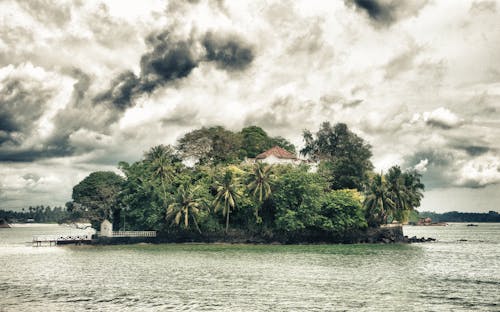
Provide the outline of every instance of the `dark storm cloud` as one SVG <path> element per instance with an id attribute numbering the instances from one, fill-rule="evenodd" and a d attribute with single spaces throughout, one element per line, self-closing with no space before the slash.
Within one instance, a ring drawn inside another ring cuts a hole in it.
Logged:
<path id="1" fill-rule="evenodd" d="M 242 70 L 248 67 L 254 58 L 254 53 L 252 47 L 234 35 L 223 36 L 219 36 L 210 32 L 205 35 L 205 36 L 202 42 L 206 50 L 206 57 L 208 61 L 214 61 L 217 65 L 220 68 L 228 70 Z"/>
<path id="2" fill-rule="evenodd" d="M 444 130 L 448 130 L 454 128 L 450 124 L 443 122 L 439 120 L 434 119 L 430 119 L 426 121 L 426 124 L 432 127 L 439 128 Z"/>
<path id="3" fill-rule="evenodd" d="M 456 158 L 454 154 L 450 151 L 425 149 L 425 150 L 418 151 L 405 159 L 403 166 L 405 168 L 413 168 L 422 161 L 427 161 L 426 169 L 423 173 L 423 181 L 427 189 L 443 187 L 453 183 L 453 168 Z"/>
<path id="4" fill-rule="evenodd" d="M 426 122 L 427 125 L 432 127 L 441 129 L 446 130 L 448 130 L 456 128 L 460 126 L 461 126 L 462 123 L 461 122 L 453 123 L 448 122 L 448 121 L 435 118 L 429 118 Z"/>
<path id="5" fill-rule="evenodd" d="M 401 19 L 418 14 L 421 8 L 425 6 L 428 0 L 412 1 L 386 0 L 344 0 L 347 5 L 355 8 L 357 11 L 362 12 L 367 15 L 372 22 L 376 25 L 389 26 Z"/>
<path id="6" fill-rule="evenodd" d="M 72 100 L 71 101 L 73 105 L 77 104 L 85 99 L 88 88 L 89 89 L 91 82 L 91 77 L 79 68 L 72 68 L 67 70 L 68 74 L 77 80 L 77 81 L 73 86 Z"/>
<path id="7" fill-rule="evenodd" d="M 395 7 L 390 4 L 383 4 L 376 0 L 348 0 L 347 2 L 354 5 L 358 9 L 367 13 L 370 18 L 375 21 L 385 24 L 389 24 L 393 22 L 394 18 L 393 16 Z"/>
<path id="8" fill-rule="evenodd" d="M 466 146 L 462 148 L 471 156 L 479 156 L 484 154 L 490 151 L 490 148 L 486 146 L 485 146 L 469 145 L 471 146 Z"/>
<path id="9" fill-rule="evenodd" d="M 72 93 L 66 106 L 60 109 L 55 116 L 51 119 L 52 129 L 46 136 L 41 137 L 38 130 L 40 119 L 44 113 L 53 103 L 56 92 L 52 87 L 44 85 L 44 81 L 37 80 L 29 77 L 6 78 L 1 82 L 0 97 L 0 161 L 29 162 L 39 159 L 74 155 L 89 151 L 87 145 L 83 148 L 71 140 L 71 136 L 80 129 L 90 129 L 96 133 L 105 132 L 116 116 L 103 109 L 94 109 L 88 99 L 87 94 L 92 78 L 80 69 L 76 68 L 62 68 L 61 74 L 72 77 L 76 80 L 74 84 Z"/>
<path id="10" fill-rule="evenodd" d="M 95 97 L 95 102 L 110 101 L 116 109 L 123 110 L 131 106 L 134 98 L 145 93 L 151 93 L 156 89 L 169 83 L 188 76 L 193 69 L 198 66 L 199 60 L 192 51 L 193 47 L 193 40 L 174 40 L 169 32 L 165 32 L 153 33 L 146 38 L 146 43 L 149 48 L 149 52 L 145 53 L 141 58 L 140 63 L 141 72 L 139 78 L 131 71 L 123 72 L 112 81 L 109 89 Z"/>
<path id="11" fill-rule="evenodd" d="M 95 101 L 99 102 L 106 101 L 110 101 L 116 108 L 121 109 L 126 109 L 130 104 L 133 96 L 138 92 L 138 88 L 140 83 L 140 79 L 131 71 L 127 71 L 118 75 L 111 83 L 109 90 L 102 93 L 95 97 Z"/>
<path id="12" fill-rule="evenodd" d="M 27 85 L 30 83 L 17 78 L 9 78 L 1 82 L 3 86 L 0 90 L 0 131 L 4 134 L 0 138 L 0 154 L 1 152 L 1 147 L 8 142 L 12 144 L 20 144 L 23 139 L 29 136 L 33 128 L 34 124 L 42 115 L 46 106 L 46 102 L 53 96 L 53 91 L 44 89 L 39 85 L 31 87 Z"/>
<path id="13" fill-rule="evenodd" d="M 475 157 L 483 155 L 491 151 L 493 151 L 496 149 L 487 145 L 487 143 L 481 141 L 476 138 L 464 137 L 462 138 L 448 139 L 450 142 L 448 146 L 455 150 L 462 151 L 466 152 L 467 155 L 471 157 Z"/>
<path id="14" fill-rule="evenodd" d="M 177 79 L 183 78 L 189 75 L 192 70 L 198 65 L 199 61 L 192 50 L 195 42 L 191 39 L 178 41 L 173 39 L 169 32 L 163 32 L 156 34 L 152 34 L 146 38 L 146 42 L 153 50 L 143 55 L 140 62 L 141 68 L 141 87 L 144 91 L 149 92 L 153 91 L 156 87 Z"/>
<path id="15" fill-rule="evenodd" d="M 34 148 L 18 149 L 12 149 L 8 150 L 0 149 L 0 161 L 25 162 L 31 162 L 38 159 L 47 158 L 67 156 L 72 155 L 74 151 L 74 148 L 68 145 L 67 142 L 56 142 L 54 141 L 49 144 L 39 147 Z"/>
<path id="16" fill-rule="evenodd" d="M 111 103 L 119 110 L 124 110 L 133 105 L 134 98 L 154 91 L 158 88 L 174 82 L 186 77 L 203 61 L 215 63 L 218 68 L 230 71 L 240 71 L 246 69 L 253 60 L 254 54 L 252 47 L 236 35 L 218 36 L 208 33 L 204 35 L 201 44 L 205 49 L 205 54 L 201 55 L 195 51 L 199 42 L 193 38 L 181 40 L 177 39 L 168 31 L 150 34 L 145 40 L 149 51 L 142 55 L 140 62 L 141 71 L 139 77 L 130 71 L 123 72 L 112 81 L 108 90 L 103 92 L 94 98 L 95 103 L 106 101 Z"/>

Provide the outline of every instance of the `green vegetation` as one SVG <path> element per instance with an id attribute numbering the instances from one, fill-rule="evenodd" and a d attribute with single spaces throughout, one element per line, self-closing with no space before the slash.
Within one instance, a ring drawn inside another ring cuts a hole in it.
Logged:
<path id="1" fill-rule="evenodd" d="M 420 212 L 419 215 L 420 218 L 431 218 L 433 222 L 500 222 L 500 214 L 494 211 L 490 211 L 487 213 L 470 213 L 462 212 L 453 211 L 440 214 L 433 212 Z"/>
<path id="2" fill-rule="evenodd" d="M 34 206 L 36 207 L 29 206 L 27 209 L 23 208 L 22 211 L 8 211 L 0 210 L 0 219 L 5 219 L 8 223 L 21 222 L 51 223 L 61 223 L 66 221 L 71 217 L 69 213 L 62 207 L 54 207 L 46 206 L 40 205 L 42 206 Z"/>
<path id="3" fill-rule="evenodd" d="M 402 171 L 397 165 L 384 174 L 372 173 L 371 148 L 364 140 L 349 130 L 345 124 L 324 123 L 315 135 L 308 131 L 304 132 L 305 148 L 300 152 L 318 163 L 318 171 L 312 170 L 308 162 L 298 165 L 276 164 L 272 166 L 262 163 L 249 164 L 243 161 L 277 145 L 294 152 L 296 148 L 284 138 L 268 136 L 263 129 L 252 125 L 236 133 L 219 126 L 194 130 L 180 138 L 176 147 L 160 145 L 147 150 L 142 159 L 131 164 L 123 162 L 118 165 L 124 177 L 111 172 L 94 172 L 73 188 L 73 201 L 67 205 L 72 217 L 86 217 L 94 225 L 106 218 L 112 220 L 115 229 L 138 230 L 158 230 L 163 237 L 196 240 L 214 237 L 245 237 L 255 241 L 278 241 L 289 242 L 312 241 L 343 241 L 367 229 L 395 220 L 404 221 L 412 209 L 419 206 L 423 188 L 418 173 L 411 171 Z"/>

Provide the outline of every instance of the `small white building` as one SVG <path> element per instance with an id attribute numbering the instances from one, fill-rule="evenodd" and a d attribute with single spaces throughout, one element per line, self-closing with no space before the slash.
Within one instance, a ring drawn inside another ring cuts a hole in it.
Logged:
<path id="1" fill-rule="evenodd" d="M 297 158 L 296 155 L 278 146 L 275 146 L 270 149 L 256 156 L 255 160 L 258 162 L 263 162 L 271 165 L 278 164 L 292 164 L 297 165 L 303 162 L 302 160 Z"/>
<path id="2" fill-rule="evenodd" d="M 111 222 L 107 220 L 104 220 L 101 224 L 100 228 L 100 232 L 99 234 L 100 236 L 109 237 L 113 237 L 113 227 Z"/>

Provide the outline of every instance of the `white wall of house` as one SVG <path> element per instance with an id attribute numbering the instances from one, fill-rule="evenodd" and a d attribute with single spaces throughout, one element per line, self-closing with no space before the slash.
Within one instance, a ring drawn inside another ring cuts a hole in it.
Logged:
<path id="1" fill-rule="evenodd" d="M 273 155 L 271 155 L 263 159 L 258 159 L 259 162 L 263 162 L 271 165 L 280 164 L 296 164 L 300 163 L 296 160 L 292 159 L 285 159 L 279 158 Z"/>

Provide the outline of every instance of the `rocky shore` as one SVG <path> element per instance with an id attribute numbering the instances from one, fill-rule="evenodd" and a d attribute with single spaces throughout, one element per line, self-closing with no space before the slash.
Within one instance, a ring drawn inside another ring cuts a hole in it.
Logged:
<path id="1" fill-rule="evenodd" d="M 412 243 L 417 243 L 435 241 L 433 238 L 421 238 L 404 236 L 402 226 L 391 226 L 389 227 L 369 228 L 363 231 L 353 232 L 335 236 L 327 236 L 323 234 L 311 232 L 298 235 L 262 234 L 250 234 L 243 231 L 234 230 L 230 230 L 228 234 L 222 233 L 199 234 L 191 232 L 159 233 L 157 237 L 152 238 L 100 237 L 96 237 L 92 240 L 92 244 L 103 245 L 146 243 L 215 243 L 238 244 L 336 244 L 340 243 L 345 244 L 366 243 L 373 244 Z"/>

